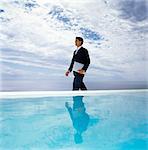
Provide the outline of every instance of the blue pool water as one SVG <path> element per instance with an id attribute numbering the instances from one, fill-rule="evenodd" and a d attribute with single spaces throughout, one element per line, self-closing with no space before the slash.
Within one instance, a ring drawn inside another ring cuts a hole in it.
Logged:
<path id="1" fill-rule="evenodd" d="M 148 102 L 147 97 L 147 93 L 145 92 L 132 93 L 128 92 L 129 93 L 107 94 L 99 94 L 92 96 L 71 96 L 31 98 L 0 99 L 0 149 L 3 150 L 146 150 L 148 145 L 148 117 L 147 108 Z"/>

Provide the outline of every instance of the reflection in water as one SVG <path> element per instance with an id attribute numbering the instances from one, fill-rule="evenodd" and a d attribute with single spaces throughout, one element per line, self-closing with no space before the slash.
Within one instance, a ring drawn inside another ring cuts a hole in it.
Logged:
<path id="1" fill-rule="evenodd" d="M 67 101 L 65 104 L 65 108 L 66 107 L 70 115 L 71 121 L 72 119 L 73 126 L 76 130 L 76 134 L 74 135 L 74 139 L 76 144 L 81 143 L 83 142 L 82 133 L 87 130 L 88 125 L 90 118 L 89 120 L 89 115 L 87 114 L 85 106 L 83 100 L 83 96 L 74 96 L 73 99 L 73 107 L 70 107 Z"/>

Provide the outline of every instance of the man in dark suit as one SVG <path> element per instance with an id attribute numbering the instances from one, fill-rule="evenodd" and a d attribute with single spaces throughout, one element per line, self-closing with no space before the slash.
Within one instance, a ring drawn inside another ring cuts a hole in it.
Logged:
<path id="1" fill-rule="evenodd" d="M 68 70 L 65 74 L 67 77 L 72 70 L 73 70 L 74 77 L 73 86 L 73 90 L 79 90 L 79 89 L 83 90 L 87 90 L 87 89 L 83 81 L 84 76 L 88 67 L 90 63 L 90 60 L 89 55 L 87 49 L 83 48 L 82 46 L 83 42 L 83 38 L 79 37 L 76 37 L 75 42 L 76 47 L 77 45 L 77 49 L 74 51 L 70 66 Z"/>

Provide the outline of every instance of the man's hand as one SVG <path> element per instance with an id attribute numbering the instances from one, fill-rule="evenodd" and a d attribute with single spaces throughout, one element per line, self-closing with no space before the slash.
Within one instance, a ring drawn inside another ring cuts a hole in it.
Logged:
<path id="1" fill-rule="evenodd" d="M 67 77 L 69 75 L 70 71 L 68 70 L 65 74 Z"/>
<path id="2" fill-rule="evenodd" d="M 81 69 L 80 70 L 79 68 L 78 73 L 83 74 L 85 74 L 85 70 Z"/>
<path id="3" fill-rule="evenodd" d="M 68 108 L 69 108 L 69 103 L 67 102 L 65 102 L 65 107 Z"/>

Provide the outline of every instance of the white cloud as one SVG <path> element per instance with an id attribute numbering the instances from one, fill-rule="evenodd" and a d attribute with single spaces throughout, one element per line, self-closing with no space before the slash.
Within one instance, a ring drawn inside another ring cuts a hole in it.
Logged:
<path id="1" fill-rule="evenodd" d="M 130 20 L 126 20 L 120 17 L 120 9 L 118 9 L 119 3 L 115 0 L 114 1 L 94 0 L 81 1 L 75 0 L 71 1 L 67 0 L 57 0 L 53 1 L 43 0 L 37 0 L 38 6 L 37 6 L 31 10 L 25 10 L 24 4 L 28 1 L 21 1 L 17 4 L 12 1 L 0 1 L 4 11 L 3 15 L 1 12 L 2 17 L 9 18 L 9 21 L 1 23 L 0 34 L 0 49 L 15 49 L 20 53 L 23 51 L 34 54 L 40 57 L 41 59 L 36 60 L 36 58 L 28 58 L 27 62 L 23 59 L 27 59 L 28 56 L 20 57 L 20 60 L 15 59 L 11 60 L 11 57 L 3 57 L 2 62 L 6 62 L 35 67 L 48 68 L 46 69 L 56 68 L 60 73 L 62 69 L 68 68 L 68 64 L 72 56 L 73 50 L 75 49 L 74 42 L 75 36 L 83 36 L 85 40 L 84 47 L 88 48 L 91 58 L 91 66 L 89 75 L 94 77 L 97 81 L 99 76 L 106 78 L 103 80 L 115 80 L 117 75 L 122 80 L 134 80 L 143 81 L 145 78 L 145 70 L 141 67 L 145 64 L 147 57 L 145 56 L 147 47 L 146 42 L 146 35 L 142 30 L 146 25 L 144 21 L 136 24 Z M 93 39 L 95 35 L 102 37 L 99 41 Z M 84 34 L 87 32 L 93 37 L 89 37 Z M 83 27 L 84 32 L 80 31 Z"/>

